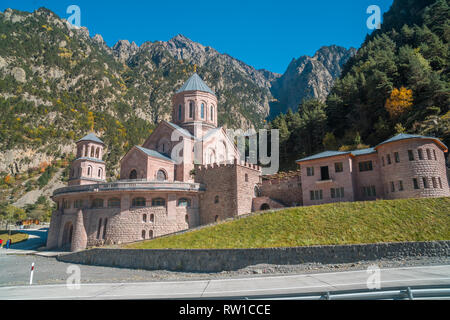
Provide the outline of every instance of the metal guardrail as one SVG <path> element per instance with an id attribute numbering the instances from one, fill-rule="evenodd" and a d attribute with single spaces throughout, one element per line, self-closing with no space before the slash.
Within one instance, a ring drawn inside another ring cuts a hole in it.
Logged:
<path id="1" fill-rule="evenodd" d="M 426 300 L 430 299 L 433 300 L 441 299 L 450 300 L 450 287 L 432 288 L 414 288 L 409 287 L 405 288 L 373 291 L 353 292 L 347 292 L 343 293 L 335 292 L 327 292 L 323 294 L 303 295 L 279 297 L 267 298 L 245 298 L 251 300 L 255 299 L 256 300 Z"/>

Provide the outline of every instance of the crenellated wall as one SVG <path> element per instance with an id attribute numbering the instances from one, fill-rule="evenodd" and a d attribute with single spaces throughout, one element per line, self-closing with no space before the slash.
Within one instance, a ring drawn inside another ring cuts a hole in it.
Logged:
<path id="1" fill-rule="evenodd" d="M 233 163 L 202 166 L 197 166 L 195 173 L 195 181 L 206 185 L 206 191 L 200 195 L 200 224 L 207 224 L 248 213 L 252 212 L 252 199 L 255 198 L 255 188 L 260 182 L 261 170 L 259 166 L 245 163 L 239 163 L 235 160 Z"/>

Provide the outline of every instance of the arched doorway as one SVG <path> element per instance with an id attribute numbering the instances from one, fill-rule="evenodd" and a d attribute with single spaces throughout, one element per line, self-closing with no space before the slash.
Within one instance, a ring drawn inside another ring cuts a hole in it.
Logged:
<path id="1" fill-rule="evenodd" d="M 266 203 L 262 204 L 262 205 L 260 209 L 262 211 L 270 210 L 270 206 Z"/>
<path id="2" fill-rule="evenodd" d="M 130 173 L 129 178 L 131 180 L 136 180 L 137 178 L 137 172 L 136 170 L 132 170 Z"/>
<path id="3" fill-rule="evenodd" d="M 73 230 L 73 226 L 72 222 L 67 222 L 64 227 L 62 242 L 62 247 L 68 247 L 70 246 L 72 242 Z"/>

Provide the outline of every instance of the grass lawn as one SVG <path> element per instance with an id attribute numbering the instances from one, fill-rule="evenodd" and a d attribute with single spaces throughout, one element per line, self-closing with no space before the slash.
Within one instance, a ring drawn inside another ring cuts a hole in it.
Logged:
<path id="1" fill-rule="evenodd" d="M 389 242 L 450 240 L 450 198 L 439 198 L 437 199 L 413 199 L 366 202 L 340 203 L 309 207 L 292 208 L 276 212 L 269 212 L 255 215 L 241 219 L 227 222 L 183 234 L 165 237 L 152 240 L 124 245 L 123 248 L 144 249 L 183 248 L 196 249 L 217 248 L 221 249 L 230 248 L 249 248 L 292 247 L 318 245 L 361 244 Z"/>
<path id="2" fill-rule="evenodd" d="M 9 236 L 8 231 L 0 231 L 0 239 L 4 240 L 3 241 L 3 247 L 5 247 L 6 243 L 7 240 L 10 239 L 12 240 L 12 244 L 16 244 L 16 243 L 24 241 L 28 239 L 28 234 L 22 233 L 18 231 L 11 231 L 11 236 Z"/>

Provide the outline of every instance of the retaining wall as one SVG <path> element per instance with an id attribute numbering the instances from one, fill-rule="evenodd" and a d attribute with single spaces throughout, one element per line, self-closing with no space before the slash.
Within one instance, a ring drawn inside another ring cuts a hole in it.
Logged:
<path id="1" fill-rule="evenodd" d="M 236 270 L 249 266 L 260 264 L 293 265 L 305 263 L 320 263 L 327 264 L 348 263 L 381 259 L 395 259 L 409 257 L 432 256 L 450 256 L 450 241 L 437 241 L 435 242 L 422 242 L 390 243 L 355 245 L 325 246 L 286 248 L 250 249 L 210 249 L 188 250 L 166 249 L 160 250 L 122 249 L 94 249 L 58 256 L 59 261 L 71 263 L 136 269 L 181 271 L 194 272 L 216 272 Z"/>

